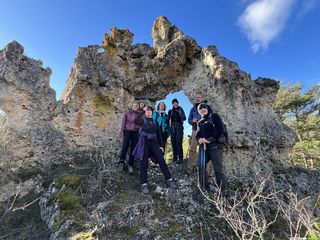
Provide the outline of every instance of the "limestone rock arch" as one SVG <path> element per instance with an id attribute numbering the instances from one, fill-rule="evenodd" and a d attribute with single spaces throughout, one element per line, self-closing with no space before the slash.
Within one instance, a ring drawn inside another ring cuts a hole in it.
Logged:
<path id="1" fill-rule="evenodd" d="M 0 106 L 15 120 L 9 128 L 14 132 L 12 139 L 16 139 L 21 132 L 27 132 L 26 137 L 35 136 L 28 122 L 30 120 L 39 132 L 31 143 L 33 149 L 47 148 L 39 158 L 40 151 L 35 151 L 32 157 L 15 155 L 17 159 L 25 158 L 42 159 L 47 155 L 53 161 L 60 161 L 63 157 L 77 150 L 87 150 L 93 147 L 98 139 L 107 143 L 112 157 L 116 155 L 120 144 L 119 135 L 119 128 L 122 116 L 128 105 L 136 99 L 144 99 L 153 103 L 157 100 L 162 99 L 171 92 L 183 90 L 190 100 L 194 98 L 196 91 L 202 91 L 209 103 L 221 116 L 228 127 L 230 138 L 229 150 L 225 157 L 226 171 L 234 176 L 249 173 L 258 169 L 271 170 L 273 162 L 278 162 L 294 143 L 294 133 L 278 119 L 271 107 L 280 84 L 274 80 L 265 78 L 251 79 L 250 75 L 240 70 L 237 64 L 220 55 L 216 46 L 200 47 L 194 39 L 185 35 L 165 17 L 158 17 L 152 27 L 153 48 L 146 44 L 132 44 L 133 34 L 127 29 L 112 28 L 109 34 L 105 34 L 102 44 L 79 48 L 64 91 L 60 101 L 55 101 L 55 93 L 49 86 L 50 69 L 43 69 L 40 62 L 23 56 L 23 48 L 16 42 L 11 43 L 0 52 Z M 48 134 L 55 137 L 50 144 L 55 144 L 60 149 L 47 149 L 51 138 L 47 138 Z M 22 110 L 27 112 L 28 119 L 20 118 Z M 19 99 L 29 104 L 25 107 L 21 106 Z M 12 140 L 12 148 L 20 144 Z"/>

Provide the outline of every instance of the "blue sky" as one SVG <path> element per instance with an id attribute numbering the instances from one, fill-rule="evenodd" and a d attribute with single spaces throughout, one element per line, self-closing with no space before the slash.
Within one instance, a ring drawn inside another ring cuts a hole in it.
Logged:
<path id="1" fill-rule="evenodd" d="M 253 79 L 260 76 L 278 79 L 285 83 L 289 82 L 294 83 L 299 81 L 307 88 L 313 84 L 320 82 L 320 20 L 320 2 L 316 0 L 222 0 L 174 1 L 164 0 L 160 1 L 140 0 L 94 1 L 74 0 L 64 1 L 60 0 L 52 1 L 28 0 L 1 0 L 0 5 L 0 49 L 12 40 L 16 40 L 24 46 L 26 55 L 36 59 L 41 59 L 46 67 L 50 67 L 53 71 L 50 84 L 56 91 L 58 99 L 64 87 L 78 47 L 93 44 L 100 44 L 105 33 L 112 27 L 127 28 L 134 33 L 134 43 L 147 43 L 152 45 L 151 28 L 154 20 L 161 15 L 167 16 L 169 20 L 186 34 L 196 39 L 200 46 L 216 45 L 222 55 L 238 63 L 241 69 L 251 74 Z M 181 104 L 186 107 L 186 113 L 190 110 L 184 99 Z"/>

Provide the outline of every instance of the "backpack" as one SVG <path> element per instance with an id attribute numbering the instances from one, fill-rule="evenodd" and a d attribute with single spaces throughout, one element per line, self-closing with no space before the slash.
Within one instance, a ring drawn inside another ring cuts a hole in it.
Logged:
<path id="1" fill-rule="evenodd" d="M 221 136 L 217 139 L 217 142 L 220 144 L 227 145 L 229 142 L 229 140 L 227 128 L 226 124 L 224 123 L 222 119 L 221 119 L 223 126 L 223 132 Z M 212 121 L 212 114 L 213 114 L 212 112 L 209 116 L 209 118 L 208 122 L 214 126 L 215 127 L 213 122 Z"/>

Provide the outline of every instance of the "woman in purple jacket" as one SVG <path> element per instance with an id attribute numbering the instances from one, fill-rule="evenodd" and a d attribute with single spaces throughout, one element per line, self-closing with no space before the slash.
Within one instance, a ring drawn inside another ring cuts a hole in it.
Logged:
<path id="1" fill-rule="evenodd" d="M 132 152 L 136 145 L 138 141 L 138 138 L 140 126 L 134 123 L 134 119 L 138 114 L 139 108 L 139 104 L 137 103 L 133 103 L 132 108 L 124 114 L 121 127 L 121 134 L 123 137 L 123 141 L 122 150 L 121 150 L 119 163 L 123 163 L 126 167 L 125 162 L 126 155 L 130 145 L 130 154 L 128 164 L 128 170 L 131 175 L 133 172 L 134 157 L 132 156 Z"/>

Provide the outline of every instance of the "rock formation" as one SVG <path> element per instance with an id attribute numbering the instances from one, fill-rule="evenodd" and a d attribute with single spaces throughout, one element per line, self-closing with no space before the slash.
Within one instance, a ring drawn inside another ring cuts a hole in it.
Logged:
<path id="1" fill-rule="evenodd" d="M 40 239 L 66 239 L 83 231 L 91 236 L 98 228 L 101 239 L 119 238 L 146 239 L 197 239 L 203 236 L 201 222 L 225 228 L 226 223 L 221 223 L 220 219 L 212 221 L 212 207 L 208 202 L 199 209 L 199 203 L 193 200 L 193 188 L 197 181 L 195 176 L 187 177 L 181 171 L 180 165 L 171 167 L 174 176 L 178 181 L 179 189 L 173 192 L 164 187 L 159 169 L 151 170 L 152 193 L 148 196 L 140 195 L 138 179 L 124 174 L 114 165 L 120 148 L 119 130 L 122 115 L 133 101 L 142 99 L 151 103 L 164 98 L 170 93 L 183 90 L 191 102 L 198 90 L 202 92 L 215 111 L 219 113 L 228 127 L 230 142 L 223 158 L 228 178 L 238 184 L 231 184 L 230 189 L 238 190 L 244 181 L 251 182 L 255 180 L 252 173 L 258 171 L 268 173 L 272 171 L 281 189 L 287 188 L 289 183 L 295 188 L 304 187 L 299 190 L 302 196 L 319 191 L 317 182 L 318 176 L 296 171 L 290 176 L 285 175 L 289 170 L 283 166 L 281 160 L 294 143 L 295 136 L 291 130 L 283 124 L 274 112 L 272 106 L 279 84 L 274 80 L 265 78 L 251 79 L 250 75 L 240 70 L 237 64 L 220 55 L 216 46 L 200 47 L 194 39 L 187 36 L 164 17 L 158 17 L 152 27 L 153 48 L 146 44 L 132 44 L 133 34 L 127 30 L 112 28 L 109 34 L 105 34 L 102 44 L 79 48 L 67 84 L 60 101 L 56 101 L 55 92 L 49 87 L 50 68 L 42 68 L 42 62 L 23 56 L 23 47 L 15 41 L 8 44 L 0 53 L 0 108 L 8 115 L 5 127 L 0 129 L 0 144 L 0 214 L 5 206 L 10 206 L 12 199 L 18 200 L 23 204 L 41 199 L 35 210 L 28 232 L 21 231 L 22 240 L 27 236 L 36 236 Z M 8 213 L 6 223 L 0 225 L 0 232 L 8 225 L 18 228 Z M 45 227 L 40 231 L 35 227 L 40 216 Z M 213 230 L 214 239 L 219 239 L 219 231 Z M 29 234 L 38 230 L 38 235 Z"/>
<path id="2" fill-rule="evenodd" d="M 152 30 L 154 44 L 153 48 L 146 44 L 132 44 L 133 34 L 126 30 L 112 28 L 110 34 L 106 34 L 102 44 L 79 48 L 67 84 L 60 101 L 55 101 L 55 94 L 49 85 L 50 68 L 42 68 L 42 62 L 23 56 L 23 47 L 16 42 L 9 43 L 0 53 L 0 107 L 8 114 L 9 148 L 13 161 L 37 161 L 43 164 L 53 161 L 63 161 L 72 151 L 87 150 L 93 147 L 96 140 L 109 142 L 110 152 L 117 154 L 119 143 L 119 127 L 121 118 L 128 105 L 136 99 L 145 99 L 151 102 L 165 98 L 167 94 L 181 90 L 192 100 L 196 91 L 202 91 L 208 101 L 221 116 L 228 127 L 230 138 L 230 144 L 225 163 L 229 175 L 247 174 L 254 168 L 262 168 L 271 169 L 270 162 L 279 160 L 294 142 L 294 135 L 276 116 L 272 108 L 272 104 L 279 86 L 275 80 L 260 78 L 253 81 L 248 74 L 240 70 L 237 64 L 220 55 L 215 46 L 201 48 L 194 39 L 185 35 L 165 17 L 160 17 L 155 20 Z"/>

